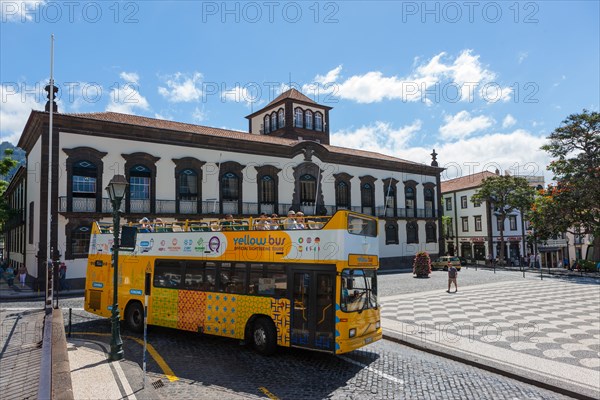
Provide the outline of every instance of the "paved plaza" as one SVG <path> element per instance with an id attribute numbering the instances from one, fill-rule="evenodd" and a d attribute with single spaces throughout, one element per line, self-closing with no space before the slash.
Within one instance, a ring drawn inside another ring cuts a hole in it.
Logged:
<path id="1" fill-rule="evenodd" d="M 459 358 L 579 394 L 600 398 L 600 286 L 590 281 L 578 281 L 519 279 L 516 274 L 511 281 L 505 273 L 501 282 L 470 286 L 459 285 L 459 292 L 447 294 L 445 285 L 436 290 L 381 297 L 383 334 L 390 338 Z"/>

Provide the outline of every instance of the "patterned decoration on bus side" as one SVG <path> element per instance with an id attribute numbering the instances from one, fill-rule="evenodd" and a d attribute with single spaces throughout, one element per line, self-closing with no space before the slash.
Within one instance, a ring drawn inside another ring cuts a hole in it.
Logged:
<path id="1" fill-rule="evenodd" d="M 171 289 L 153 288 L 152 299 L 152 324 L 174 328 L 178 328 L 178 295 L 179 291 Z"/>
<path id="2" fill-rule="evenodd" d="M 222 293 L 208 293 L 206 299 L 206 313 L 205 332 L 235 338 L 243 339 L 246 321 L 254 314 L 262 314 L 269 315 L 273 320 L 276 326 L 278 338 L 277 339 L 279 345 L 285 346 L 289 346 L 289 320 L 290 304 L 288 300 L 284 299 L 273 299 L 261 297 L 247 296 L 242 296 L 234 294 Z"/>
<path id="3" fill-rule="evenodd" d="M 195 291 L 181 290 L 179 291 L 178 306 L 179 317 L 178 319 L 177 328 L 190 331 L 198 332 L 201 327 L 204 331 L 204 323 L 206 316 L 206 293 Z"/>
<path id="4" fill-rule="evenodd" d="M 277 341 L 279 345 L 284 346 L 290 346 L 290 311 L 291 313 L 290 305 L 290 301 L 286 299 L 271 299 L 271 307 L 272 313 L 271 315 L 275 323 L 277 330 Z"/>

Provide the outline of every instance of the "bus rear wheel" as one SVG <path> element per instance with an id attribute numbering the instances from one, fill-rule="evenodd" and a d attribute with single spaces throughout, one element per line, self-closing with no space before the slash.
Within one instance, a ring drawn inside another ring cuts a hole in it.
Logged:
<path id="1" fill-rule="evenodd" d="M 259 353 L 265 355 L 271 355 L 276 351 L 277 343 L 277 338 L 275 326 L 271 321 L 265 318 L 258 318 L 253 324 L 251 332 L 251 338 L 254 349 Z"/>
<path id="2" fill-rule="evenodd" d="M 133 332 L 138 333 L 142 333 L 144 324 L 144 312 L 141 303 L 136 301 L 131 303 L 126 307 L 125 314 L 125 322 L 128 329 Z"/>

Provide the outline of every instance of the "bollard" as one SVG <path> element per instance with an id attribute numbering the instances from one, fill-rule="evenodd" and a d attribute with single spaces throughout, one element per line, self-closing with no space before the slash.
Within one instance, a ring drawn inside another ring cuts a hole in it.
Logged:
<path id="1" fill-rule="evenodd" d="M 68 337 L 71 338 L 72 319 L 72 308 L 69 308 L 69 314 L 68 331 Z"/>

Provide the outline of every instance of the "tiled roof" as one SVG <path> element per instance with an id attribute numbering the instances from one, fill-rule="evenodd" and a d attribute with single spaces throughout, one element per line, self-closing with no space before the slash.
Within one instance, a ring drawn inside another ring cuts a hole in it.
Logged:
<path id="1" fill-rule="evenodd" d="M 497 176 L 496 174 L 488 171 L 484 171 L 479 173 L 468 175 L 463 177 L 457 178 L 450 180 L 441 182 L 441 192 L 444 193 L 473 188 L 477 187 L 481 185 L 483 180 L 488 177 Z"/>
<path id="2" fill-rule="evenodd" d="M 296 140 L 264 135 L 251 134 L 246 132 L 215 128 L 172 121 L 112 112 L 99 112 L 97 113 L 82 113 L 62 114 L 82 118 L 124 124 L 177 131 L 211 136 L 215 136 L 240 140 L 282 145 L 293 147 L 300 142 Z M 355 156 L 381 160 L 427 166 L 427 165 L 405 160 L 390 156 L 373 152 L 321 144 L 324 148 L 333 153 Z"/>
<path id="3" fill-rule="evenodd" d="M 302 93 L 297 90 L 293 88 L 286 91 L 281 94 L 263 108 L 267 108 L 272 105 L 284 99 L 288 98 L 314 104 L 319 104 L 314 101 Z"/>

